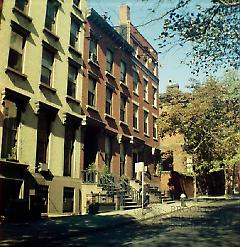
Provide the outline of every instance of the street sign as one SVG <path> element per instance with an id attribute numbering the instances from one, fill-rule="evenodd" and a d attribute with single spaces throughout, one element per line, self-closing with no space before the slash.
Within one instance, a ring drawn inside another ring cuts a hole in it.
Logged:
<path id="1" fill-rule="evenodd" d="M 140 172 L 144 171 L 144 162 L 139 162 L 135 163 L 135 172 Z"/>

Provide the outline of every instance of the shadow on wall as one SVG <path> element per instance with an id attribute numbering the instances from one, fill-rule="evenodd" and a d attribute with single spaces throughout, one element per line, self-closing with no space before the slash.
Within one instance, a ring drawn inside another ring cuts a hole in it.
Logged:
<path id="1" fill-rule="evenodd" d="M 169 182 L 168 183 L 170 195 L 171 193 L 173 198 L 174 196 L 174 199 L 179 199 L 181 194 L 184 193 L 189 198 L 193 197 L 193 178 L 189 176 L 185 176 L 175 171 L 172 171 L 170 174 Z"/>

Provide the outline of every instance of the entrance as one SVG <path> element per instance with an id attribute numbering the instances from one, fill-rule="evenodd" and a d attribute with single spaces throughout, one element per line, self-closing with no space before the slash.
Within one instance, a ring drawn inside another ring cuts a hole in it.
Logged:
<path id="1" fill-rule="evenodd" d="M 89 126 L 86 127 L 84 142 L 84 169 L 87 169 L 89 165 L 95 162 L 98 149 L 98 134 L 99 130 L 100 129 Z"/>

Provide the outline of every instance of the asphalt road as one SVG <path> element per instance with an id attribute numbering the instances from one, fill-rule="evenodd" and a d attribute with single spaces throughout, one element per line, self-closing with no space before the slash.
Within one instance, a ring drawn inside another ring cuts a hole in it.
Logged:
<path id="1" fill-rule="evenodd" d="M 218 247 L 222 246 L 227 247 L 240 247 L 240 204 L 238 200 L 234 202 L 212 202 L 200 207 L 196 206 L 188 209 L 180 209 L 174 212 L 169 216 L 164 218 L 155 216 L 157 217 L 140 223 L 127 225 L 116 228 L 84 235 L 78 237 L 74 236 L 67 239 L 56 240 L 51 242 L 49 246 L 100 246 L 104 247 L 109 246 L 113 247 L 126 246 L 132 246 L 136 247 L 145 246 L 151 247 L 160 246 L 180 246 L 184 247 L 191 246 L 197 247 L 200 246 L 212 247 L 210 246 Z"/>
<path id="2" fill-rule="evenodd" d="M 237 201 L 211 202 L 206 203 L 199 206 L 193 206 L 189 208 L 173 208 L 173 212 L 169 215 L 160 218 L 158 212 L 155 212 L 155 217 L 148 220 L 97 231 L 86 232 L 79 234 L 75 232 L 68 234 L 61 232 L 56 236 L 46 239 L 42 236 L 40 231 L 39 236 L 17 244 L 11 243 L 15 246 L 44 246 L 67 246 L 79 246 L 90 247 L 94 246 L 105 247 L 111 246 L 112 247 L 129 246 L 138 247 L 145 246 L 149 247 L 162 246 L 180 246 L 185 247 L 190 246 L 199 247 L 197 246 L 216 247 L 240 247 L 240 203 L 238 199 Z"/>

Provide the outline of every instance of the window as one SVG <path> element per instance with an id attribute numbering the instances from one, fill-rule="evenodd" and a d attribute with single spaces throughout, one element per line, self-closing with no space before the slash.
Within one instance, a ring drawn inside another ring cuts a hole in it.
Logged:
<path id="1" fill-rule="evenodd" d="M 146 111 L 144 111 L 144 134 L 148 134 L 148 112 Z"/>
<path id="2" fill-rule="evenodd" d="M 154 107 L 157 107 L 157 90 L 154 86 L 152 89 L 152 99 L 153 103 L 152 103 Z"/>
<path id="3" fill-rule="evenodd" d="M 121 96 L 120 109 L 120 121 L 125 122 L 126 122 L 126 98 L 125 96 Z"/>
<path id="4" fill-rule="evenodd" d="M 15 0 L 15 7 L 17 7 L 17 8 L 25 13 L 27 13 L 28 9 L 29 0 Z"/>
<path id="5" fill-rule="evenodd" d="M 40 163 L 47 164 L 48 153 L 49 139 L 51 127 L 51 122 L 50 113 L 46 111 L 42 110 L 39 114 L 38 120 L 37 139 L 37 145 L 36 164 L 37 168 L 36 171 L 38 171 L 38 168 Z"/>
<path id="6" fill-rule="evenodd" d="M 138 129 L 138 106 L 134 104 L 133 105 L 133 128 Z"/>
<path id="7" fill-rule="evenodd" d="M 89 54 L 89 59 L 95 63 L 97 63 L 97 41 L 95 37 L 91 35 L 90 39 Z"/>
<path id="8" fill-rule="evenodd" d="M 2 144 L 1 157 L 4 158 L 10 159 L 17 160 L 17 148 L 18 130 L 20 122 L 21 114 L 21 113 L 15 102 L 8 100 L 4 100 L 3 124 Z"/>
<path id="9" fill-rule="evenodd" d="M 153 138 L 157 138 L 157 118 L 153 116 Z"/>
<path id="10" fill-rule="evenodd" d="M 43 46 L 42 57 L 41 74 L 41 82 L 50 86 L 51 84 L 52 73 L 55 53 L 44 47 Z"/>
<path id="11" fill-rule="evenodd" d="M 73 4 L 79 7 L 80 3 L 80 0 L 73 0 Z"/>
<path id="12" fill-rule="evenodd" d="M 125 142 L 121 142 L 120 145 L 120 176 L 125 175 L 125 171 L 126 155 L 126 144 Z"/>
<path id="13" fill-rule="evenodd" d="M 89 77 L 89 81 L 88 96 L 88 105 L 95 107 L 95 102 L 96 86 L 96 81 L 94 79 L 90 78 Z"/>
<path id="14" fill-rule="evenodd" d="M 48 0 L 47 3 L 47 7 L 45 21 L 45 27 L 49 30 L 55 32 L 56 27 L 55 23 L 56 25 L 56 17 L 59 6 L 59 2 L 58 1 Z"/>
<path id="15" fill-rule="evenodd" d="M 106 87 L 106 104 L 105 113 L 109 115 L 112 115 L 112 94 L 113 92 L 111 91 L 113 90 L 108 87 Z"/>
<path id="16" fill-rule="evenodd" d="M 26 37 L 19 33 L 14 30 L 12 30 L 11 34 L 10 45 L 8 61 L 8 66 L 17 71 L 22 72 L 23 62 L 23 55 L 26 39 Z"/>
<path id="17" fill-rule="evenodd" d="M 111 167 L 112 153 L 112 138 L 109 136 L 105 136 L 105 163 L 107 167 L 109 172 L 111 171 Z"/>
<path id="18" fill-rule="evenodd" d="M 71 176 L 73 162 L 74 156 L 74 150 L 75 136 L 76 128 L 71 124 L 69 120 L 68 121 L 65 128 L 65 132 L 64 147 L 64 170 L 63 175 L 66 176 Z"/>
<path id="19" fill-rule="evenodd" d="M 64 187 L 63 192 L 63 213 L 68 212 L 73 212 L 74 206 L 74 188 L 66 187 Z"/>
<path id="20" fill-rule="evenodd" d="M 144 100 L 148 101 L 148 82 L 145 78 L 144 81 Z"/>
<path id="21" fill-rule="evenodd" d="M 120 66 L 121 73 L 120 77 L 120 81 L 124 83 L 126 83 L 125 78 L 126 80 L 126 63 L 123 61 L 121 61 Z"/>
<path id="22" fill-rule="evenodd" d="M 67 91 L 67 95 L 72 97 L 75 98 L 76 96 L 76 88 L 78 72 L 78 68 L 77 68 L 71 64 L 69 64 L 68 69 L 68 82 Z"/>
<path id="23" fill-rule="evenodd" d="M 133 71 L 133 92 L 138 94 L 138 87 L 139 77 L 137 72 L 135 71 Z"/>
<path id="24" fill-rule="evenodd" d="M 137 56 L 138 54 L 138 44 L 134 42 L 133 41 L 133 46 L 132 44 L 133 48 L 134 51 L 133 52 L 133 55 Z"/>
<path id="25" fill-rule="evenodd" d="M 152 69 L 155 76 L 157 73 L 157 61 L 153 60 L 152 61 Z"/>
<path id="26" fill-rule="evenodd" d="M 106 70 L 110 73 L 112 73 L 113 67 L 113 52 L 110 50 L 108 48 L 106 53 L 107 61 Z"/>
<path id="27" fill-rule="evenodd" d="M 75 18 L 71 18 L 71 22 L 70 37 L 70 46 L 74 47 L 72 48 L 78 49 L 79 47 L 79 33 L 81 25 L 80 21 L 76 20 Z"/>

